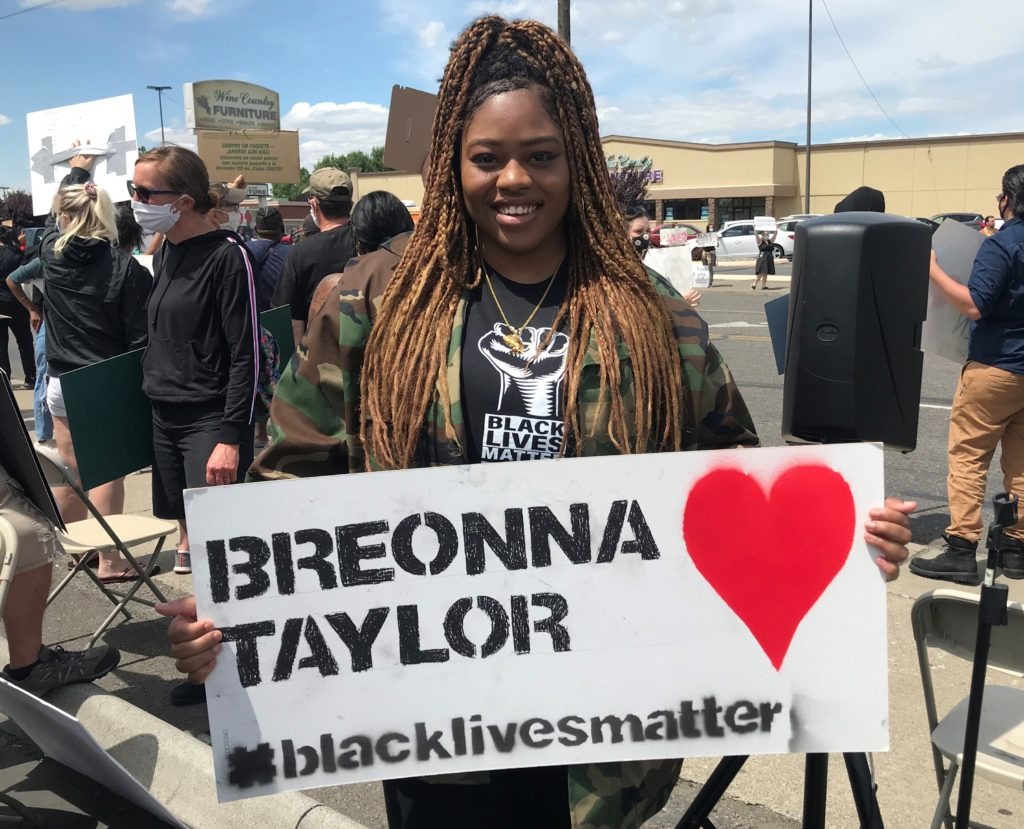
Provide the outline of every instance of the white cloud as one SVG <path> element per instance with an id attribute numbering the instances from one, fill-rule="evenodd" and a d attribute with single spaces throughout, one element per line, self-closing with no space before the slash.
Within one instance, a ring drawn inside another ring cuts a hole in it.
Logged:
<path id="1" fill-rule="evenodd" d="M 164 133 L 165 139 L 168 144 L 174 144 L 194 150 L 198 149 L 195 136 L 191 130 L 165 126 Z M 151 149 L 160 145 L 161 139 L 161 128 L 157 128 L 146 131 L 139 143 Z"/>
<path id="2" fill-rule="evenodd" d="M 0 114 L 0 126 L 4 126 L 11 123 L 11 119 L 7 116 L 3 114 Z"/>
<path id="3" fill-rule="evenodd" d="M 418 38 L 420 45 L 428 49 L 434 49 L 442 39 L 445 32 L 445 27 L 443 23 L 433 19 L 418 31 Z"/>
<path id="4" fill-rule="evenodd" d="M 82 11 L 86 12 L 104 8 L 121 7 L 135 4 L 138 0 L 67 0 L 60 4 L 61 8 L 73 11 Z M 26 8 L 38 6 L 48 1 L 46 0 L 19 0 L 19 5 Z"/>
<path id="5" fill-rule="evenodd" d="M 212 12 L 213 0 L 170 0 L 168 8 L 170 12 L 190 15 L 196 17 L 200 17 Z"/>
<path id="6" fill-rule="evenodd" d="M 382 105 L 358 101 L 342 103 L 326 101 L 317 103 L 297 102 L 282 118 L 282 129 L 300 130 L 300 158 L 302 165 L 311 168 L 323 155 L 344 153 L 356 150 L 369 151 L 370 147 L 383 145 L 386 131 L 388 110 Z"/>

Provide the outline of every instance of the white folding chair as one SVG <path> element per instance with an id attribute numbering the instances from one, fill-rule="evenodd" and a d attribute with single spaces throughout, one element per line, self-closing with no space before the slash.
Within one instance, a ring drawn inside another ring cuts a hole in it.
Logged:
<path id="1" fill-rule="evenodd" d="M 54 449 L 36 445 L 35 450 L 47 482 L 51 486 L 70 486 L 86 507 L 92 518 L 69 523 L 64 533 L 57 532 L 67 553 L 79 557 L 71 572 L 53 589 L 47 600 L 48 607 L 79 572 L 85 572 L 115 606 L 90 639 L 88 647 L 92 646 L 120 613 L 128 619 L 132 618 L 126 606 L 130 600 L 152 607 L 155 603 L 134 595 L 144 583 L 158 601 L 165 601 L 165 597 L 152 580 L 151 576 L 166 537 L 177 530 L 177 525 L 173 522 L 146 516 L 120 514 L 104 516 L 100 514 L 73 473 L 64 463 Z M 111 551 L 117 549 L 139 575 L 124 594 L 110 590 L 88 566 L 89 562 L 101 552 Z M 155 540 L 157 544 L 146 568 L 141 567 L 128 549 Z"/>
<path id="2" fill-rule="evenodd" d="M 978 595 L 961 590 L 939 589 L 920 596 L 912 607 L 912 625 L 916 643 L 932 746 L 933 760 L 940 794 L 931 825 L 932 829 L 938 829 L 945 822 L 948 829 L 954 826 L 949 804 L 954 782 L 961 765 L 969 699 L 965 697 L 939 720 L 927 648 L 934 647 L 970 661 L 974 658 L 978 621 Z M 996 783 L 1024 791 L 1024 690 L 1005 686 L 985 684 L 975 774 Z M 1008 603 L 1008 625 L 992 627 L 988 667 L 1016 677 L 1024 677 L 1024 604 Z"/>

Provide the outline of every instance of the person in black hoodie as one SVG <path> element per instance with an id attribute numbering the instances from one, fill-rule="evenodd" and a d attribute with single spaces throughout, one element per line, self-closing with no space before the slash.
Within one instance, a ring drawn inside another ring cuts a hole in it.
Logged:
<path id="1" fill-rule="evenodd" d="M 230 231 L 212 229 L 208 213 L 217 206 L 217 195 L 211 191 L 207 169 L 196 153 L 178 146 L 163 146 L 143 154 L 137 161 L 129 188 L 136 219 L 145 231 L 163 233 L 167 239 L 154 256 L 154 284 L 148 308 L 149 343 L 143 358 L 143 390 L 153 404 L 154 457 L 153 474 L 153 510 L 157 517 L 178 519 L 180 531 L 175 573 L 192 572 L 182 492 L 188 488 L 239 482 L 253 458 L 253 410 L 257 391 L 259 353 L 252 264 L 240 239 Z"/>
<path id="2" fill-rule="evenodd" d="M 152 282 L 149 272 L 132 257 L 114 247 L 118 241 L 114 207 L 107 193 L 91 182 L 61 187 L 54 200 L 53 210 L 56 222 L 44 235 L 40 249 L 46 299 L 43 309 L 46 330 L 47 382 L 46 400 L 54 422 L 54 436 L 60 456 L 73 469 L 77 468 L 60 381 L 62 374 L 142 347 L 146 341 L 146 301 Z M 89 491 L 90 497 L 102 514 L 120 514 L 124 505 L 123 477 Z M 139 577 L 117 551 L 100 555 L 97 575 L 106 582 L 134 580 Z M 68 487 L 59 487 L 55 493 L 63 518 L 69 522 L 87 518 L 85 506 Z"/>

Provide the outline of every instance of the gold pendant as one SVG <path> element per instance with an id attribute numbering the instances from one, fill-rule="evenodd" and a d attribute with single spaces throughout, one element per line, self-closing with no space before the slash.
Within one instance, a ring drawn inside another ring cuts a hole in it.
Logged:
<path id="1" fill-rule="evenodd" d="M 525 351 L 525 346 L 518 332 L 514 332 L 509 334 L 503 335 L 502 340 L 504 343 L 514 354 L 519 355 Z"/>

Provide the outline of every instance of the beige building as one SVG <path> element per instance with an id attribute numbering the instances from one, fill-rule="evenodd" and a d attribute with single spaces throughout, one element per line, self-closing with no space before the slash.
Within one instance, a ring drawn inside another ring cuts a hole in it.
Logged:
<path id="1" fill-rule="evenodd" d="M 925 218 L 940 212 L 968 211 L 984 215 L 995 212 L 995 197 L 1005 170 L 1024 161 L 1024 133 L 997 134 L 811 145 L 811 213 L 829 213 L 841 198 L 862 184 L 884 191 L 888 212 Z M 724 221 L 762 215 L 780 216 L 804 212 L 805 174 L 805 147 L 788 142 L 773 141 L 712 145 L 610 135 L 602 139 L 607 157 L 651 158 L 651 180 L 648 190 L 648 207 L 657 220 L 686 220 L 719 228 Z M 378 173 L 356 175 L 356 196 L 375 190 L 389 190 L 399 197 L 420 204 L 424 192 L 418 174 Z"/>

